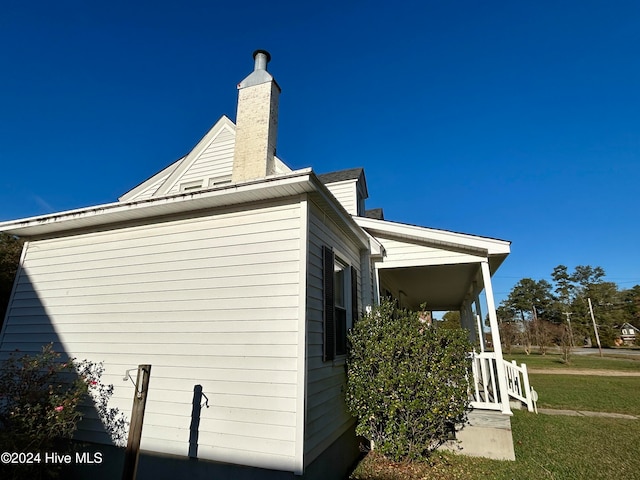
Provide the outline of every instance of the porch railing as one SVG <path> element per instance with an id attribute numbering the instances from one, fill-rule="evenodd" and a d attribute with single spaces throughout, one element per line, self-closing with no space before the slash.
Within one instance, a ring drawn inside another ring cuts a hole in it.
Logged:
<path id="1" fill-rule="evenodd" d="M 503 360 L 507 379 L 507 390 L 510 397 L 518 400 L 525 404 L 530 412 L 534 412 L 532 394 L 528 376 L 526 364 L 521 364 L 519 367 L 514 359 L 511 363 Z"/>
<path id="2" fill-rule="evenodd" d="M 470 403 L 473 408 L 493 410 L 502 410 L 501 399 L 497 374 L 495 353 L 491 352 L 486 352 L 478 353 L 474 351 L 470 353 L 472 378 L 470 380 L 470 395 L 472 399 Z"/>
<path id="3" fill-rule="evenodd" d="M 503 407 L 500 392 L 500 382 L 498 376 L 498 363 L 494 352 L 470 352 L 472 380 L 470 382 L 470 390 L 471 404 L 472 408 L 503 411 Z M 509 362 L 502 360 L 503 371 L 506 376 L 506 389 L 509 397 L 518 400 L 526 405 L 529 411 L 533 411 L 533 403 L 527 370 L 525 364 L 518 366 L 515 361 Z"/>

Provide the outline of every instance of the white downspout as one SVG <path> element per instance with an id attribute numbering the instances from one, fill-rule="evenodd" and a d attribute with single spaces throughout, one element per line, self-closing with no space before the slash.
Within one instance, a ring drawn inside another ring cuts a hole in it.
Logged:
<path id="1" fill-rule="evenodd" d="M 507 381 L 502 352 L 496 312 L 489 265 L 488 259 L 481 262 L 481 267 L 487 306 L 494 350 L 496 361 L 497 373 L 501 396 L 502 413 L 512 415 L 509 403 L 509 398 L 507 390 Z"/>

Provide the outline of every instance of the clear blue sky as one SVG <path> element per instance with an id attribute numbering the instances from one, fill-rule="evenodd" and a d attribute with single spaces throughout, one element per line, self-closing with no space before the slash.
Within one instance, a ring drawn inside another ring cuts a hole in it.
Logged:
<path id="1" fill-rule="evenodd" d="M 547 278 L 557 264 L 603 266 L 608 279 L 627 289 L 640 282 L 639 228 L 640 122 L 640 1 L 539 0 L 526 2 L 431 0 L 411 2 L 340 1 L 147 2 L 4 1 L 0 18 L 0 165 L 0 221 L 116 201 L 118 196 L 189 151 L 221 114 L 235 118 L 236 84 L 253 69 L 252 51 L 267 48 L 274 58 L 268 67 L 282 87 L 277 154 L 293 168 L 312 166 L 317 173 L 358 166 L 365 166 L 370 193 L 367 208 L 383 207 L 389 220 L 512 240 L 512 253 L 493 280 L 499 301 L 521 277 Z"/>

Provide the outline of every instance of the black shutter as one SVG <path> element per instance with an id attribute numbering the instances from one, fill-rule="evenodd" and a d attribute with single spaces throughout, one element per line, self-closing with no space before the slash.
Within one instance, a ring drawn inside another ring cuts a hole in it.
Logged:
<path id="1" fill-rule="evenodd" d="M 351 295 L 352 317 L 352 328 L 359 318 L 358 292 L 357 291 L 357 271 L 355 267 L 351 265 Z"/>
<path id="2" fill-rule="evenodd" d="M 323 361 L 333 360 L 335 356 L 335 315 L 334 308 L 335 304 L 334 297 L 334 253 L 332 247 L 322 246 L 323 278 L 323 295 L 324 299 L 323 306 Z"/>

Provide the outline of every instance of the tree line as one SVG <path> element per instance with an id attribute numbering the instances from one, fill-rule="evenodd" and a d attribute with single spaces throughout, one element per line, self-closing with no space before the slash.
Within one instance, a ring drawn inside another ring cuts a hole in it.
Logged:
<path id="1" fill-rule="evenodd" d="M 640 323 L 640 284 L 628 289 L 621 289 L 613 282 L 605 281 L 605 270 L 600 266 L 578 265 L 571 273 L 565 265 L 557 265 L 551 274 L 552 281 L 523 278 L 511 289 L 508 297 L 502 301 L 497 309 L 497 316 L 505 349 L 509 353 L 513 344 L 521 344 L 528 354 L 533 345 L 537 345 L 543 354 L 549 345 L 573 346 L 596 345 L 596 336 L 589 304 L 590 303 L 598 330 L 600 341 L 603 347 L 620 345 L 620 328 L 625 323 L 629 323 L 637 327 Z"/>

